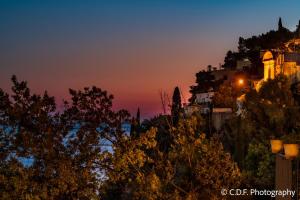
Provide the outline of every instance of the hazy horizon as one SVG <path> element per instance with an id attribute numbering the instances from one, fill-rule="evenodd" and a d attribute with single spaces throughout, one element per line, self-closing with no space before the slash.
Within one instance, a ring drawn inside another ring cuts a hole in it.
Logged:
<path id="1" fill-rule="evenodd" d="M 187 2 L 181 1 L 92 1 L 69 0 L 53 1 L 48 0 L 42 1 L 10 1 L 2 0 L 0 4 L 0 86 L 7 91 L 11 88 L 10 77 L 14 74 L 21 80 L 26 80 L 33 91 L 39 93 L 46 90 L 60 102 L 63 98 L 67 98 L 68 88 L 81 89 L 86 86 L 96 86 L 106 90 L 115 96 L 114 105 L 116 109 L 122 108 L 127 109 L 134 114 L 139 106 L 143 118 L 149 117 L 162 112 L 159 91 L 167 91 L 171 97 L 175 85 L 180 87 L 186 100 L 189 98 L 189 87 L 195 83 L 195 74 L 200 70 L 205 69 L 207 65 L 219 66 L 228 50 L 236 50 L 239 36 L 248 37 L 266 32 L 277 27 L 278 18 L 282 17 L 283 25 L 291 30 L 295 29 L 299 19 L 300 2 L 296 0 L 275 2 L 270 0 L 262 1 L 257 0 L 251 1 L 191 1 Z"/>

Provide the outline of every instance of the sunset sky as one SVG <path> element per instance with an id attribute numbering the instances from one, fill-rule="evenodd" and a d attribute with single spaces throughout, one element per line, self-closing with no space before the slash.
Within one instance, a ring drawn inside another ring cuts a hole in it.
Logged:
<path id="1" fill-rule="evenodd" d="M 104 1 L 96 0 L 0 0 L 0 87 L 7 91 L 11 88 L 10 76 L 15 73 L 20 80 L 27 80 L 32 91 L 40 93 L 45 90 L 56 97 L 58 103 L 68 96 L 68 88 L 81 89 L 85 86 L 95 85 L 107 90 L 115 96 L 114 104 L 116 109 L 123 108 L 127 109 L 134 113 L 140 106 L 142 117 L 149 117 L 162 112 L 159 95 L 159 91 L 166 91 L 171 95 L 175 86 L 179 86 L 186 100 L 189 98 L 189 88 L 195 81 L 195 73 L 209 65 L 217 66 L 222 63 L 227 49 L 235 50 L 239 36 L 247 37 L 277 28 L 278 19 L 281 15 L 285 27 L 294 30 L 300 18 L 300 0 L 254 0 L 248 1 L 218 0 L 168 0 L 108 0 Z"/>

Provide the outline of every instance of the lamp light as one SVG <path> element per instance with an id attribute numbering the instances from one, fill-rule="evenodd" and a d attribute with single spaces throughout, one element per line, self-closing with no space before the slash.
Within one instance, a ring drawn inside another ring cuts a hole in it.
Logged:
<path id="1" fill-rule="evenodd" d="M 272 153 L 276 153 L 280 152 L 283 147 L 283 143 L 282 140 L 275 139 L 270 141 L 271 145 L 271 147 Z"/>
<path id="2" fill-rule="evenodd" d="M 244 83 L 244 79 L 239 79 L 238 82 L 239 85 L 243 85 Z"/>
<path id="3" fill-rule="evenodd" d="M 286 159 L 292 159 L 296 157 L 297 157 L 297 156 L 299 152 L 299 148 L 298 144 L 284 144 L 283 147 L 284 145 L 284 150 Z"/>

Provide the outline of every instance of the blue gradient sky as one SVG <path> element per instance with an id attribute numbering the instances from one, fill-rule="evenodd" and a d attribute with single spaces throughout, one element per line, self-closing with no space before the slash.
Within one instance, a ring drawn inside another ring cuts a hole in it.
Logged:
<path id="1" fill-rule="evenodd" d="M 126 108 L 133 112 L 140 106 L 143 117 L 149 117 L 162 111 L 159 98 L 159 91 L 164 90 L 171 94 L 174 87 L 178 84 L 187 100 L 189 96 L 188 90 L 195 80 L 195 73 L 210 64 L 217 66 L 221 63 L 227 50 L 236 48 L 237 41 L 239 36 L 245 37 L 265 32 L 271 29 L 276 29 L 278 17 L 282 17 L 284 26 L 294 30 L 300 18 L 300 0 L 265 0 L 239 1 L 193 0 L 189 1 L 163 0 L 108 1 L 76 0 L 18 0 L 0 0 L 0 87 L 8 90 L 11 85 L 9 79 L 12 74 L 16 74 L 20 79 L 28 80 L 30 87 L 36 92 L 40 92 L 46 89 L 57 98 L 58 102 L 67 96 L 68 87 L 79 89 L 92 84 L 107 90 L 115 95 L 115 108 Z"/>

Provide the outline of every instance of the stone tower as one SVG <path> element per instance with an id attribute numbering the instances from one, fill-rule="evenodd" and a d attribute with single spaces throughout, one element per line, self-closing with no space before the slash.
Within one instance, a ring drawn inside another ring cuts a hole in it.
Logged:
<path id="1" fill-rule="evenodd" d="M 264 54 L 263 58 L 264 70 L 264 81 L 267 81 L 269 79 L 274 79 L 275 75 L 275 62 L 273 58 L 273 54 L 269 51 L 268 51 Z"/>

